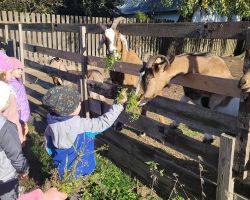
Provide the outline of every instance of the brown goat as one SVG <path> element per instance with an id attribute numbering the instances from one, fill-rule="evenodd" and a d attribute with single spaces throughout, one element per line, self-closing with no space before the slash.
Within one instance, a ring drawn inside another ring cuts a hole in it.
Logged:
<path id="1" fill-rule="evenodd" d="M 231 72 L 224 61 L 217 56 L 211 55 L 205 55 L 201 56 L 193 54 L 184 54 L 176 56 L 168 57 L 161 55 L 152 56 L 147 63 L 141 70 L 140 84 L 138 84 L 137 92 L 140 86 L 142 94 L 140 100 L 141 106 L 151 99 L 155 97 L 169 84 L 170 80 L 180 74 L 195 73 L 216 77 L 228 78 L 232 78 Z M 184 95 L 181 99 L 182 102 L 188 102 L 190 99 L 194 104 L 209 108 L 217 111 L 231 115 L 236 116 L 238 115 L 239 103 L 239 98 L 228 97 L 194 89 L 184 87 Z M 207 138 L 204 138 L 204 141 L 207 142 Z"/>
<path id="2" fill-rule="evenodd" d="M 107 48 L 109 54 L 113 55 L 115 57 L 120 59 L 120 61 L 135 64 L 142 65 L 142 61 L 138 56 L 133 50 L 128 49 L 128 46 L 127 41 L 124 35 L 123 35 L 116 29 L 117 25 L 120 21 L 124 20 L 126 18 L 120 17 L 117 18 L 113 20 L 112 26 L 108 29 L 104 24 L 100 25 L 104 31 L 104 34 L 101 41 L 100 41 L 98 49 L 99 49 L 99 51 L 103 44 L 105 44 Z M 112 83 L 128 86 L 136 87 L 138 83 L 138 77 L 133 75 L 128 74 L 124 74 L 119 72 L 110 71 L 110 76 Z"/>

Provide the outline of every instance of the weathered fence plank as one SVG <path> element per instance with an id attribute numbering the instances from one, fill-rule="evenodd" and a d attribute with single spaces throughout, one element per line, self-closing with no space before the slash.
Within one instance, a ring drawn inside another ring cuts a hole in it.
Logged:
<path id="1" fill-rule="evenodd" d="M 235 138 L 227 135 L 223 133 L 221 136 L 220 143 L 219 159 L 218 170 L 217 189 L 216 196 L 216 200 L 233 200 L 234 184 L 234 182 L 232 172 L 234 156 L 235 144 Z"/>
<path id="2" fill-rule="evenodd" d="M 235 135 L 237 131 L 236 118 L 232 116 L 213 111 L 209 109 L 203 108 L 189 104 L 185 103 L 178 102 L 173 100 L 158 96 L 158 97 L 150 101 L 145 107 L 145 109 L 173 119 L 178 119 L 178 121 L 183 121 L 192 127 L 205 131 L 212 133 L 216 135 L 220 136 L 220 133 L 224 132 L 228 132 Z M 103 84 L 92 81 L 88 81 L 91 83 L 88 89 L 109 98 L 115 98 L 119 86 L 111 84 Z M 178 114 L 182 112 L 182 115 Z"/>
<path id="3" fill-rule="evenodd" d="M 241 93 L 241 98 L 239 110 L 238 123 L 238 131 L 236 142 L 236 149 L 235 162 L 234 169 L 239 177 L 244 179 L 248 176 L 247 175 L 248 170 L 246 166 L 249 164 L 250 142 L 250 136 L 249 138 L 250 130 L 250 93 Z M 246 49 L 246 53 L 244 61 L 244 66 L 243 68 L 247 69 L 249 68 L 250 58 L 250 25 L 247 31 L 247 36 L 245 48 Z"/>
<path id="4" fill-rule="evenodd" d="M 160 192 L 166 200 L 171 191 L 173 182 L 169 182 L 167 177 L 173 177 L 173 173 L 179 174 L 179 179 L 181 183 L 185 184 L 185 189 L 187 190 L 199 198 L 201 191 L 197 190 L 195 186 L 199 187 L 200 183 L 200 177 L 194 173 L 184 168 L 172 161 L 171 156 L 162 150 L 156 148 L 143 143 L 135 139 L 129 137 L 121 133 L 109 130 L 101 136 L 98 136 L 98 140 L 103 144 L 107 144 L 110 146 L 109 150 L 105 152 L 105 156 L 107 156 L 120 166 L 121 166 L 133 173 L 138 175 L 149 184 L 151 183 L 149 168 L 145 163 L 145 162 L 154 160 L 153 161 L 159 164 L 161 169 L 165 169 L 165 176 L 158 179 L 158 185 L 155 189 Z M 215 199 L 215 184 L 205 179 L 205 192 L 209 199 Z M 187 163 L 183 163 L 182 166 L 187 165 L 191 161 L 187 161 Z"/>
<path id="5" fill-rule="evenodd" d="M 122 122 L 127 127 L 129 127 L 136 131 L 141 133 L 145 133 L 148 137 L 152 138 L 158 141 L 164 145 L 181 153 L 189 157 L 198 162 L 198 155 L 202 156 L 206 165 L 213 171 L 217 171 L 215 166 L 217 166 L 218 160 L 218 148 L 210 145 L 205 144 L 200 141 L 198 141 L 182 134 L 180 130 L 172 129 L 164 124 L 156 121 L 152 119 L 142 116 L 137 120 L 132 123 L 129 119 L 129 114 L 123 113 L 119 116 L 118 121 Z M 94 107 L 97 103 L 90 107 L 92 113 L 99 114 L 97 109 L 99 106 Z M 102 102 L 102 106 L 106 108 L 103 109 L 106 110 L 111 106 Z M 95 100 L 90 100 L 93 101 L 99 101 Z M 150 126 L 147 125 L 150 124 Z"/>
<path id="6" fill-rule="evenodd" d="M 124 34 L 140 36 L 149 36 L 162 37 L 185 38 L 200 38 L 200 37 L 204 38 L 231 39 L 246 39 L 246 30 L 250 25 L 250 21 L 246 22 L 224 22 L 202 23 L 190 23 L 186 22 L 176 23 L 162 23 L 158 24 L 154 23 L 142 24 L 122 24 L 118 25 L 117 29 L 121 31 Z"/>
<path id="7" fill-rule="evenodd" d="M 80 63 L 82 58 L 81 58 L 82 56 L 78 53 L 65 52 L 60 50 L 47 48 L 33 45 L 25 44 L 24 45 L 24 49 L 30 52 L 37 52 L 49 55 L 55 57 L 57 57 L 78 62 Z"/>
<path id="8" fill-rule="evenodd" d="M 83 103 L 82 105 L 84 109 L 84 116 L 89 118 L 90 114 L 89 113 L 88 96 L 87 85 L 87 61 L 88 60 L 83 57 L 87 55 L 87 51 L 86 38 L 87 36 L 86 31 L 86 27 L 82 26 L 81 28 L 80 26 L 80 36 L 79 34 L 80 40 L 80 54 L 82 55 L 81 60 L 81 66 L 82 76 L 80 80 L 81 82 L 80 86 L 81 88 L 81 94 Z"/>

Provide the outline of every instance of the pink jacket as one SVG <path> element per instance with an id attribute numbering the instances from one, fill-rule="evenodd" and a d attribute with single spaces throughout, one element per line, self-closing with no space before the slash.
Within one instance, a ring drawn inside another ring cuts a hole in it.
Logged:
<path id="1" fill-rule="evenodd" d="M 18 132 L 20 141 L 21 141 L 22 144 L 24 140 L 24 138 L 22 132 L 21 124 L 20 124 L 19 120 L 19 116 L 16 104 L 16 98 L 14 94 L 11 94 L 9 100 L 9 105 L 6 110 L 4 110 L 2 114 L 10 121 L 17 125 Z"/>
<path id="2" fill-rule="evenodd" d="M 20 196 L 18 199 L 19 200 L 42 200 L 44 199 L 44 195 L 41 189 L 37 189 L 33 191 Z"/>

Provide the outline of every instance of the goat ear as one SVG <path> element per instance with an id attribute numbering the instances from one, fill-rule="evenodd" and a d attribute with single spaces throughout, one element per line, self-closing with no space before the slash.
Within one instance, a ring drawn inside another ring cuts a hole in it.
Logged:
<path id="1" fill-rule="evenodd" d="M 174 62 L 175 56 L 174 54 L 173 54 L 171 54 L 167 56 L 170 64 L 172 64 L 173 60 Z"/>
<path id="2" fill-rule="evenodd" d="M 156 64 L 156 62 L 152 68 L 152 72 L 154 77 L 156 77 L 156 75 L 162 72 L 162 68 L 160 64 Z"/>
<path id="3" fill-rule="evenodd" d="M 100 49 L 102 48 L 104 44 L 104 39 L 105 41 L 104 37 L 105 36 L 103 36 L 100 41 L 98 45 L 98 48 L 97 49 L 100 54 Z"/>

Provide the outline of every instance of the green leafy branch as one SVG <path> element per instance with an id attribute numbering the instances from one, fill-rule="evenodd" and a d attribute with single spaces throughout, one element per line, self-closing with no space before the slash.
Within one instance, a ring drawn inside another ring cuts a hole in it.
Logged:
<path id="1" fill-rule="evenodd" d="M 120 60 L 121 60 L 121 53 L 116 51 L 112 54 L 107 55 L 107 57 L 106 57 L 104 66 L 105 70 L 112 70 L 114 69 L 114 65 Z M 118 57 L 117 55 L 118 53 Z"/>
<path id="2" fill-rule="evenodd" d="M 125 94 L 127 94 L 128 98 L 128 100 L 126 104 L 125 112 L 129 114 L 129 120 L 132 122 L 138 120 L 141 114 L 141 108 L 138 103 L 138 100 L 139 96 L 133 90 L 129 92 L 128 93 L 128 88 L 122 88 L 118 93 L 117 98 L 116 96 L 116 100 L 119 104 L 121 101 L 121 99 L 123 99 Z"/>

